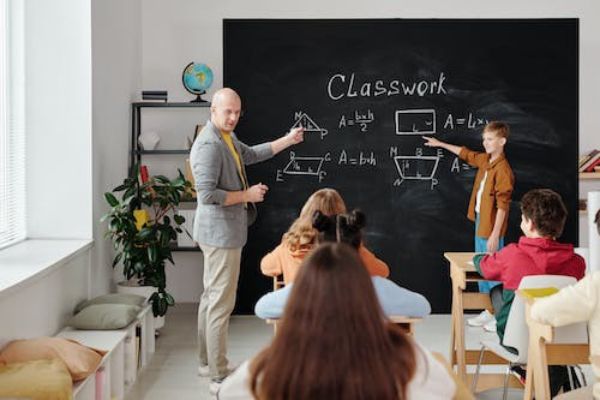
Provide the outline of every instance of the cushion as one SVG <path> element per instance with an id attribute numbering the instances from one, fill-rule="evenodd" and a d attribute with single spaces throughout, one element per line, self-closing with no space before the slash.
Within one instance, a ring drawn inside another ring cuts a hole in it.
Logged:
<path id="1" fill-rule="evenodd" d="M 134 321 L 141 310 L 141 307 L 133 305 L 115 304 L 97 304 L 86 307 L 68 321 L 67 325 L 77 329 L 90 330 L 111 330 L 124 328 Z"/>
<path id="2" fill-rule="evenodd" d="M 72 400 L 72 384 L 71 375 L 62 361 L 55 359 L 53 360 L 40 360 L 0 365 L 0 398 L 20 398 L 38 400 Z"/>
<path id="3" fill-rule="evenodd" d="M 121 293 L 112 293 L 110 294 L 102 295 L 89 300 L 85 300 L 77 305 L 74 313 L 77 313 L 83 309 L 91 305 L 102 304 L 123 304 L 130 305 L 143 306 L 146 301 L 146 297 L 135 294 Z"/>
<path id="4" fill-rule="evenodd" d="M 103 352 L 82 345 L 76 341 L 55 337 L 40 337 L 42 338 L 10 341 L 0 352 L 0 362 L 4 362 L 8 364 L 47 359 L 59 359 L 65 364 L 74 382 L 85 378 L 96 371 L 102 359 Z"/>

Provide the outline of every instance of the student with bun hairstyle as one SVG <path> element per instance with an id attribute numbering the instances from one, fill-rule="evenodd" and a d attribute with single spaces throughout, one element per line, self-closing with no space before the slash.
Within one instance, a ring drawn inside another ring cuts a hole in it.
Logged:
<path id="1" fill-rule="evenodd" d="M 355 210 L 348 214 L 340 214 L 328 216 L 319 211 L 314 212 L 312 225 L 319 234 L 317 238 L 317 243 L 332 242 L 338 242 L 347 244 L 357 250 L 362 266 L 364 262 L 360 252 L 362 245 L 362 229 L 366 224 L 366 217 L 361 211 Z M 372 276 L 371 279 L 384 314 L 388 316 L 398 315 L 414 317 L 423 317 L 431 313 L 430 304 L 424 296 L 401 287 L 389 280 L 378 276 Z M 257 303 L 255 307 L 256 315 L 264 319 L 277 319 L 282 316 L 286 303 L 294 285 L 291 283 L 284 288 L 265 294 Z"/>
<path id="2" fill-rule="evenodd" d="M 277 276 L 282 274 L 286 285 L 294 281 L 302 261 L 306 256 L 316 245 L 318 231 L 313 227 L 312 220 L 313 214 L 318 211 L 327 216 L 346 213 L 346 206 L 341 196 L 336 190 L 329 188 L 323 188 L 313 193 L 308 199 L 304 205 L 299 216 L 283 236 L 280 244 L 272 251 L 263 257 L 260 264 L 262 273 L 268 276 Z M 358 247 L 359 255 L 371 276 L 389 277 L 389 269 L 386 263 L 379 259 L 362 244 Z"/>
<path id="3" fill-rule="evenodd" d="M 387 320 L 377 299 L 372 283 L 356 251 L 345 243 L 327 243 L 321 245 L 308 256 L 300 269 L 287 305 L 279 330 L 272 343 L 252 360 L 245 362 L 224 382 L 218 395 L 220 400 L 241 399 L 275 400 L 284 399 L 304 400 L 323 399 L 333 400 L 376 399 L 432 400 L 452 399 L 457 386 L 443 365 L 399 328 Z M 348 216 L 336 216 L 340 220 L 348 222 Z"/>

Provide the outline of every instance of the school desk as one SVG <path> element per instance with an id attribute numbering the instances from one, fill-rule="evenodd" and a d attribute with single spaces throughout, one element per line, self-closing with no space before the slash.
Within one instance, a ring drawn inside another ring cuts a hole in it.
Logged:
<path id="1" fill-rule="evenodd" d="M 403 328 L 409 335 L 414 335 L 414 324 L 422 321 L 422 318 L 402 316 L 388 316 L 388 319 L 395 324 L 396 324 Z M 266 319 L 267 324 L 272 324 L 274 328 L 274 332 L 276 335 L 280 319 Z"/>
<path id="2" fill-rule="evenodd" d="M 480 349 L 465 349 L 465 333 L 464 310 L 479 310 L 486 309 L 493 313 L 493 307 L 488 293 L 467 292 L 467 282 L 476 282 L 484 280 L 477 272 L 472 262 L 473 256 L 477 253 L 469 252 L 445 252 L 444 256 L 450 263 L 450 273 L 452 289 L 450 352 L 450 364 L 457 367 L 457 375 L 470 387 L 473 374 L 467 374 L 466 365 L 476 365 L 479 357 Z M 479 377 L 476 392 L 491 388 L 502 387 L 505 374 L 496 374 L 482 373 Z M 481 364 L 506 365 L 506 361 L 489 351 L 485 351 Z M 522 387 L 516 378 L 511 375 L 509 379 L 509 387 Z"/>
<path id="3" fill-rule="evenodd" d="M 548 400 L 551 398 L 548 372 L 548 365 L 564 365 L 589 364 L 589 344 L 559 344 L 553 343 L 554 333 L 554 329 L 552 326 L 532 320 L 530 312 L 532 306 L 537 299 L 525 295 L 519 290 L 515 293 L 522 298 L 526 305 L 526 319 L 529 329 L 529 345 L 528 354 L 527 377 L 524 396 L 524 400 L 531 400 L 535 394 L 536 400 Z"/>

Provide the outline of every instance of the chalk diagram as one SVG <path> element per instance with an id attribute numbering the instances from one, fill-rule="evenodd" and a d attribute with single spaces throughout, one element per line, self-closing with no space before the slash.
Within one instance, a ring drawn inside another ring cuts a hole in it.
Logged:
<path id="1" fill-rule="evenodd" d="M 428 180 L 432 181 L 432 185 L 436 185 L 437 181 L 434 177 L 438 168 L 439 160 L 439 156 L 426 156 L 422 155 L 408 156 L 401 155 L 393 157 L 400 178 L 395 181 L 393 185 L 400 185 L 405 180 Z"/>
<path id="2" fill-rule="evenodd" d="M 298 175 L 317 176 L 320 182 L 327 174 L 323 169 L 323 165 L 325 161 L 331 161 L 331 156 L 329 152 L 322 156 L 296 156 L 295 152 L 290 151 L 290 160 L 282 172 L 289 175 Z"/>
<path id="3" fill-rule="evenodd" d="M 314 121 L 313 119 L 309 117 L 306 113 L 302 112 L 295 112 L 294 118 L 295 122 L 291 129 L 302 126 L 304 129 L 305 133 L 315 132 L 320 134 L 321 140 L 327 135 L 328 131 L 327 129 L 320 128 Z"/>
<path id="4" fill-rule="evenodd" d="M 398 135 L 411 135 L 436 134 L 436 113 L 434 109 L 404 109 L 395 111 L 396 133 Z"/>

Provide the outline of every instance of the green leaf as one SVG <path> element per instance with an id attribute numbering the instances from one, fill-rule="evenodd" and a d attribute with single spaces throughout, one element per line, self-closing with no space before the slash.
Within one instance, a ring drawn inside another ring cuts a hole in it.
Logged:
<path id="1" fill-rule="evenodd" d="M 185 217 L 181 216 L 183 215 L 175 214 L 174 217 L 175 222 L 179 225 L 183 224 L 185 221 Z"/>
<path id="2" fill-rule="evenodd" d="M 163 175 L 157 175 L 153 177 L 153 178 L 160 183 L 167 184 L 171 183 L 170 182 L 169 178 Z"/>
<path id="3" fill-rule="evenodd" d="M 106 192 L 104 195 L 106 200 L 112 208 L 120 204 L 119 203 L 119 202 L 113 194 L 109 192 Z"/>
<path id="4" fill-rule="evenodd" d="M 122 255 L 124 254 L 120 253 L 118 254 L 114 257 L 114 259 L 112 265 L 113 268 L 115 268 L 115 267 L 118 263 L 122 257 Z"/>
<path id="5" fill-rule="evenodd" d="M 156 247 L 152 246 L 148 247 L 148 257 L 150 262 L 152 263 L 156 263 L 157 259 L 158 252 Z"/>
<path id="6" fill-rule="evenodd" d="M 170 294 L 166 293 L 165 292 L 165 297 L 169 306 L 173 306 L 175 303 L 175 299 Z"/>
<path id="7" fill-rule="evenodd" d="M 121 184 L 123 185 L 120 185 L 113 189 L 113 192 L 117 192 L 122 191 L 128 188 L 130 186 L 126 184 Z"/>

